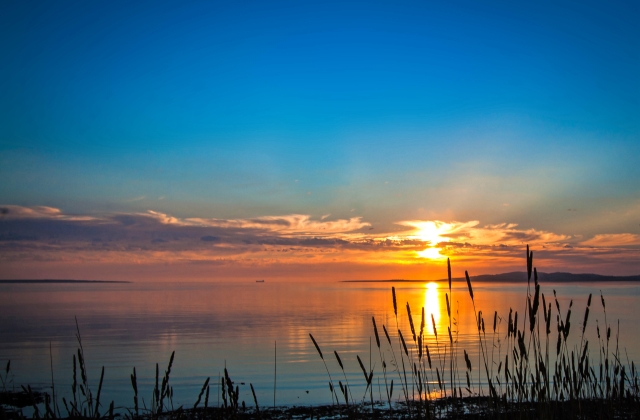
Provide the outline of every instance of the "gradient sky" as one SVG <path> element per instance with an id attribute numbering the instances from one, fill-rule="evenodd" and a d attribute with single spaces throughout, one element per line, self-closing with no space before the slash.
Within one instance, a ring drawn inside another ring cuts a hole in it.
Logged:
<path id="1" fill-rule="evenodd" d="M 0 4 L 0 251 L 0 278 L 233 279 L 444 278 L 444 257 L 451 257 L 456 272 L 489 273 L 524 269 L 524 244 L 531 243 L 539 270 L 640 275 L 640 3 L 632 2 L 327 2 L 24 2 Z"/>

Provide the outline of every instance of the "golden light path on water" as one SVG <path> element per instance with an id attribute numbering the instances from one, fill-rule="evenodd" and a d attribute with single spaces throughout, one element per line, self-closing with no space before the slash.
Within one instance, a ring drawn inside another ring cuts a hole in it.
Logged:
<path id="1" fill-rule="evenodd" d="M 50 369 L 56 372 L 56 388 L 71 390 L 73 353 L 77 346 L 76 315 L 86 352 L 91 355 L 90 378 L 100 377 L 100 366 L 105 366 L 105 380 L 102 395 L 106 402 L 114 399 L 117 406 L 126 407 L 131 404 L 131 388 L 126 386 L 133 366 L 137 367 L 140 395 L 151 395 L 157 362 L 165 365 L 174 350 L 176 363 L 171 377 L 176 389 L 175 403 L 193 403 L 207 377 L 213 381 L 226 368 L 251 402 L 250 382 L 255 388 L 258 401 L 273 401 L 273 375 L 277 356 L 277 404 L 330 404 L 332 396 L 328 390 L 325 366 L 309 336 L 313 334 L 323 352 L 331 374 L 343 372 L 332 352 L 339 353 L 355 395 L 364 393 L 366 387 L 356 355 L 375 370 L 374 381 L 383 383 L 371 318 L 375 315 L 384 357 L 392 357 L 381 328 L 385 325 L 397 354 L 399 347 L 391 288 L 396 287 L 399 327 L 413 352 L 416 346 L 409 337 L 408 302 L 415 327 L 420 327 L 422 307 L 425 314 L 424 338 L 435 364 L 428 377 L 432 391 L 436 390 L 438 359 L 447 352 L 449 318 L 446 311 L 445 293 L 452 299 L 452 325 L 462 376 L 466 370 L 462 351 L 468 352 L 474 367 L 470 374 L 472 383 L 478 384 L 479 352 L 474 311 L 466 281 L 453 283 L 451 292 L 447 282 L 396 283 L 391 284 L 335 283 L 246 282 L 220 283 L 44 284 L 37 288 L 27 284 L 7 285 L 0 290 L 0 336 L 4 339 L 0 351 L 0 361 L 11 360 L 11 369 L 16 369 L 16 382 L 46 384 Z M 620 343 L 630 361 L 640 360 L 640 344 L 635 333 L 640 312 L 640 285 L 630 282 L 618 283 L 594 282 L 582 284 L 542 284 L 541 292 L 550 297 L 556 289 L 564 317 L 572 298 L 576 308 L 584 308 L 590 293 L 594 293 L 585 339 L 597 343 L 597 325 L 604 323 L 604 311 L 597 298 L 603 289 L 610 325 L 620 320 Z M 510 309 L 522 311 L 527 283 L 486 283 L 475 284 L 475 305 L 491 320 L 495 310 L 499 316 L 494 350 L 492 329 L 487 322 L 488 357 L 494 361 L 503 360 L 509 348 L 503 341 Z M 439 338 L 433 335 L 432 313 Z M 581 333 L 569 339 L 580 344 Z M 591 355 L 591 360 L 597 363 L 597 355 Z M 442 397 L 437 390 L 431 397 Z M 558 313 L 552 305 L 554 319 Z"/>
<path id="2" fill-rule="evenodd" d="M 424 304 L 426 321 L 427 325 L 432 325 L 426 329 L 429 333 L 434 334 L 431 319 L 432 314 L 436 325 L 439 325 L 440 317 L 440 308 L 438 288 L 438 284 L 434 282 L 430 282 L 425 285 L 424 300 Z"/>

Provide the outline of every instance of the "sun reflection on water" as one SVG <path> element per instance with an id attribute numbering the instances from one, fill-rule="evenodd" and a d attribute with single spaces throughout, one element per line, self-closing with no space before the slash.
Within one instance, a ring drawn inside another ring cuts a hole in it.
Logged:
<path id="1" fill-rule="evenodd" d="M 426 321 L 428 325 L 432 325 L 431 318 L 432 314 L 437 326 L 440 321 L 440 308 L 438 288 L 438 284 L 434 282 L 430 282 L 425 285 L 424 300 L 425 315 L 428 319 Z M 433 334 L 433 327 L 431 326 L 431 328 L 427 328 L 427 331 Z"/>

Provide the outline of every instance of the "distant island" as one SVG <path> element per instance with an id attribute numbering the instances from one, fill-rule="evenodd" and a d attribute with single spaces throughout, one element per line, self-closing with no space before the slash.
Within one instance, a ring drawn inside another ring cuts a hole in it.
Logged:
<path id="1" fill-rule="evenodd" d="M 538 278 L 540 282 L 559 283 L 596 282 L 610 282 L 614 281 L 623 282 L 640 282 L 640 275 L 630 276 L 615 276 L 592 274 L 577 274 L 561 272 L 551 273 L 546 273 L 538 272 Z M 510 272 L 492 275 L 487 274 L 474 276 L 470 276 L 473 282 L 501 282 L 518 283 L 527 281 L 527 272 Z M 430 280 L 387 279 L 389 280 L 344 280 L 340 282 L 355 283 L 421 283 L 433 281 L 438 282 L 448 281 L 448 279 Z M 451 278 L 454 281 L 467 281 L 464 277 Z"/>
<path id="2" fill-rule="evenodd" d="M 39 283 L 54 284 L 63 283 L 67 284 L 86 283 L 112 283 L 133 283 L 130 281 L 100 280 L 82 280 L 60 279 L 11 279 L 9 280 L 0 280 L 0 284 L 34 284 Z"/>

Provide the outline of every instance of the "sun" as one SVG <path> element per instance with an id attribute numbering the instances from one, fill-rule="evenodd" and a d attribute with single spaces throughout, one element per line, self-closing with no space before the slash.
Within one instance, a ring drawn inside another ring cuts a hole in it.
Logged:
<path id="1" fill-rule="evenodd" d="M 406 223 L 409 225 L 417 229 L 410 237 L 424 241 L 429 243 L 429 247 L 417 253 L 419 257 L 434 260 L 443 259 L 446 257 L 440 254 L 441 248 L 437 245 L 445 242 L 449 242 L 450 238 L 445 235 L 453 230 L 453 225 L 448 223 L 437 221 L 415 221 Z"/>
<path id="2" fill-rule="evenodd" d="M 433 247 L 431 248 L 426 248 L 425 250 L 419 251 L 417 253 L 420 257 L 430 259 L 440 259 L 444 258 L 444 256 L 440 254 L 440 248 L 437 248 Z"/>

